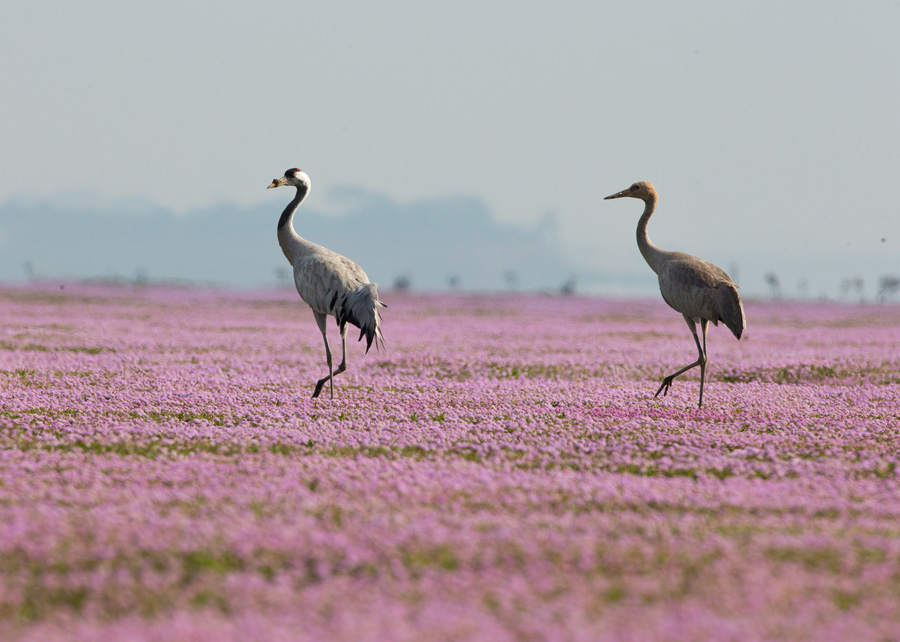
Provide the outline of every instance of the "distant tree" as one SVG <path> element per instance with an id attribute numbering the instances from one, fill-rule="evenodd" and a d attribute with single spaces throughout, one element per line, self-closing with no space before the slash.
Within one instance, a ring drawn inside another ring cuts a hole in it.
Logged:
<path id="1" fill-rule="evenodd" d="M 804 277 L 798 281 L 797 287 L 800 298 L 807 298 L 809 294 L 809 281 Z"/>
<path id="2" fill-rule="evenodd" d="M 520 283 L 520 279 L 518 274 L 514 269 L 508 269 L 503 272 L 503 277 L 508 289 L 513 290 L 518 290 Z"/>
<path id="3" fill-rule="evenodd" d="M 889 299 L 893 299 L 898 292 L 900 292 L 900 276 L 890 274 L 880 275 L 878 282 L 878 298 L 882 303 Z"/>
<path id="4" fill-rule="evenodd" d="M 458 290 L 461 284 L 461 279 L 458 274 L 449 274 L 447 281 L 448 287 L 453 290 Z"/>
<path id="5" fill-rule="evenodd" d="M 402 274 L 395 277 L 392 288 L 394 291 L 401 292 L 407 292 L 411 289 L 412 285 L 412 281 L 410 276 L 406 274 Z"/>
<path id="6" fill-rule="evenodd" d="M 274 269 L 274 273 L 277 285 L 280 287 L 289 287 L 292 282 L 292 273 L 289 268 L 282 266 Z"/>
<path id="7" fill-rule="evenodd" d="M 779 278 L 774 272 L 770 272 L 765 275 L 765 281 L 769 287 L 771 299 L 781 299 L 782 295 Z"/>
<path id="8" fill-rule="evenodd" d="M 575 293 L 577 284 L 575 275 L 568 278 L 560 287 L 560 293 L 565 296 L 569 296 Z"/>
<path id="9" fill-rule="evenodd" d="M 864 291 L 864 282 L 862 278 L 858 277 L 848 277 L 841 280 L 840 291 L 840 299 L 850 299 L 857 298 L 859 302 L 863 302 L 865 300 Z"/>

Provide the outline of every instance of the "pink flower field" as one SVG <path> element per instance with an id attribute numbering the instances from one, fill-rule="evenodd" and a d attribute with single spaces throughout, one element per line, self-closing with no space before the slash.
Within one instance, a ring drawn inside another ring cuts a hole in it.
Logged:
<path id="1" fill-rule="evenodd" d="M 324 349 L 311 313 L 292 291 L 241 293 L 186 288 L 67 284 L 0 287 L 0 638 L 7 640 L 886 640 L 900 635 L 900 307 L 745 301 L 749 329 L 740 343 L 723 327 L 709 330 L 709 382 L 698 410 L 699 368 L 678 379 L 667 397 L 652 398 L 663 376 L 696 359 L 694 342 L 680 315 L 660 302 L 529 295 L 384 295 L 386 351 L 368 353 L 355 340 L 349 348 L 349 370 L 335 380 L 335 398 L 310 399 L 315 380 L 325 375 Z"/>

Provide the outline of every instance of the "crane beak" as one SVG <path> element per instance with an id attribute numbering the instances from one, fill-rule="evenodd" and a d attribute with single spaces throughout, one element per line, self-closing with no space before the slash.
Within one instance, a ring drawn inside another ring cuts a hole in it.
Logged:
<path id="1" fill-rule="evenodd" d="M 277 188 L 278 187 L 282 184 L 278 178 L 276 178 L 268 185 L 267 189 Z"/>
<path id="2" fill-rule="evenodd" d="M 624 197 L 630 196 L 630 188 L 608 196 L 603 199 L 605 200 L 609 200 Z"/>

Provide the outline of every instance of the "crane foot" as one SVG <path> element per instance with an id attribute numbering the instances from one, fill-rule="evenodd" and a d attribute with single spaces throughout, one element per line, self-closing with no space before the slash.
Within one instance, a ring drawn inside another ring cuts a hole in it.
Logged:
<path id="1" fill-rule="evenodd" d="M 669 389 L 672 385 L 674 378 L 673 376 L 667 376 L 663 381 L 661 385 L 654 396 L 656 399 L 662 391 L 664 397 L 666 396 Z"/>

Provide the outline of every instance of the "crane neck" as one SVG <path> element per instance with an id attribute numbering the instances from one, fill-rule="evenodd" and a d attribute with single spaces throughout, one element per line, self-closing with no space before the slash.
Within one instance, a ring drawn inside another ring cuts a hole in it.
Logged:
<path id="1" fill-rule="evenodd" d="M 298 244 L 302 244 L 304 240 L 297 234 L 293 226 L 293 217 L 302 202 L 306 197 L 309 191 L 309 186 L 300 184 L 302 185 L 297 185 L 297 191 L 295 197 L 285 208 L 278 222 L 277 231 L 279 244 L 288 260 L 293 264 L 293 250 Z"/>
<path id="2" fill-rule="evenodd" d="M 658 198 L 656 194 L 652 193 L 645 200 L 645 209 L 638 223 L 636 235 L 639 249 L 645 260 L 654 272 L 658 273 L 662 261 L 664 257 L 664 251 L 659 248 L 650 240 L 647 229 L 649 221 L 655 210 Z"/>

